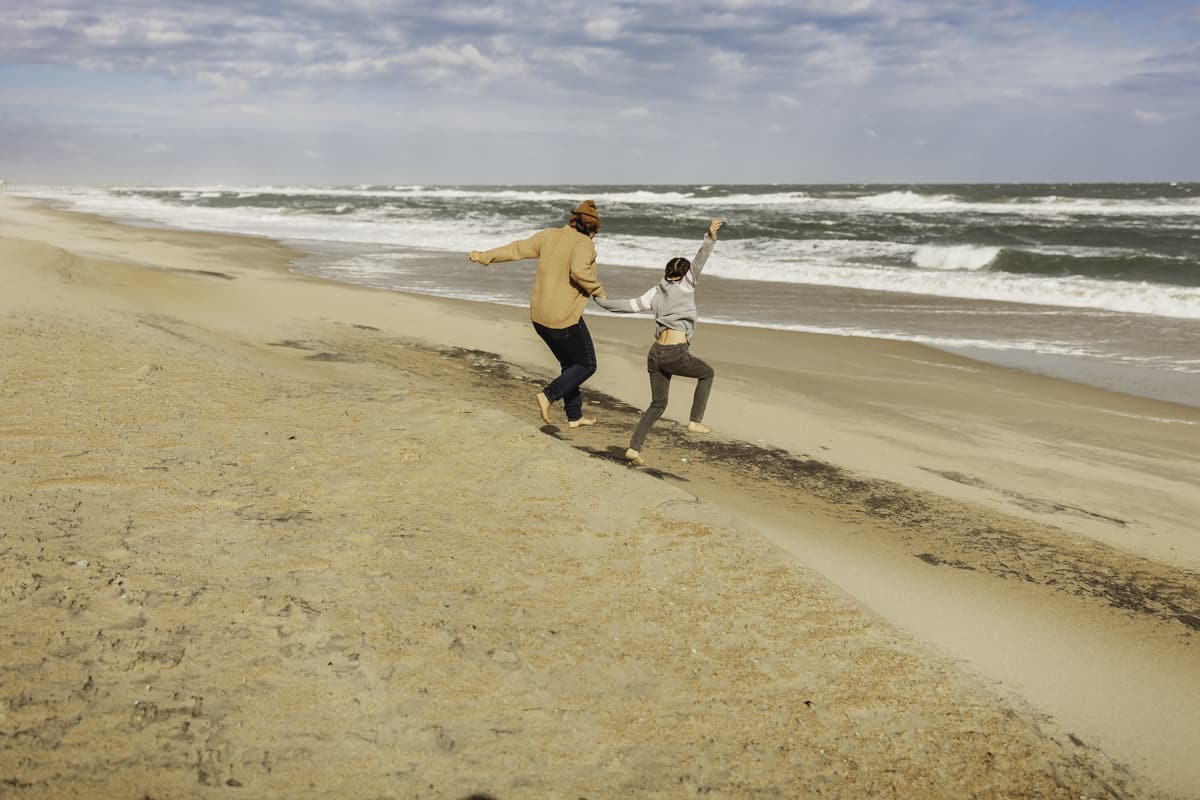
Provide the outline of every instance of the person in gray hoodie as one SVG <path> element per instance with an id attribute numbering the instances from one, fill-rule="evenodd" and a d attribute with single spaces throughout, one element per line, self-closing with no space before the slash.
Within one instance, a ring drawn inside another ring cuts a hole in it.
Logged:
<path id="1" fill-rule="evenodd" d="M 690 353 L 690 342 L 694 333 L 698 312 L 695 300 L 695 286 L 715 244 L 722 219 L 712 219 L 696 257 L 690 262 L 685 258 L 672 258 L 665 267 L 663 280 L 639 297 L 619 300 L 593 296 L 594 300 L 608 311 L 620 313 L 654 312 L 656 335 L 647 355 L 647 366 L 652 397 L 650 406 L 643 412 L 625 453 L 626 459 L 639 466 L 645 466 L 641 451 L 650 429 L 666 410 L 672 375 L 697 379 L 687 431 L 694 433 L 710 433 L 711 429 L 702 423 L 715 372 L 707 363 Z"/>

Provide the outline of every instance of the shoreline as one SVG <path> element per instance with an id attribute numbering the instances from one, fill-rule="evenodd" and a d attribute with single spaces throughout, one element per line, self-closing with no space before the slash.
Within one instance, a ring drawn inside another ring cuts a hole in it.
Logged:
<path id="1" fill-rule="evenodd" d="M 898 786 L 930 796 L 1006 796 L 1055 773 L 1089 794 L 1120 784 L 1128 797 L 1191 797 L 1200 773 L 1185 755 L 1196 746 L 1200 575 L 1196 449 L 1200 411 L 981 364 L 914 344 L 706 326 L 702 353 L 719 373 L 708 416 L 719 433 L 699 441 L 680 432 L 691 388 L 681 386 L 647 446 L 648 470 L 629 470 L 618 456 L 644 398 L 645 320 L 589 318 L 602 368 L 584 390 L 602 422 L 583 432 L 537 422 L 527 392 L 550 368 L 523 309 L 388 293 L 289 273 L 294 253 L 265 240 L 132 228 L 74 213 L 1 203 L 0 253 L 11 259 L 23 292 L 0 302 L 9 349 L 21 357 L 2 395 L 12 421 L 0 432 L 19 457 L 7 523 L 16 531 L 73 518 L 72 535 L 11 544 L 17 555 L 96 540 L 78 559 L 67 548 L 40 590 L 8 566 L 9 603 L 52 626 L 66 607 L 79 631 L 54 660 L 64 679 L 80 678 L 80 659 L 109 674 L 86 631 L 136 621 L 152 657 L 134 671 L 151 681 L 161 719 L 143 719 L 139 732 L 160 732 L 178 706 L 227 745 L 205 758 L 202 742 L 179 747 L 209 760 L 201 774 L 271 789 L 282 778 L 242 757 L 230 723 L 214 724 L 193 704 L 161 694 L 180 667 L 203 683 L 221 680 L 195 664 L 194 639 L 216 643 L 188 607 L 142 593 L 140 608 L 111 594 L 113 568 L 152 584 L 147 547 L 158 540 L 214 565 L 215 573 L 182 581 L 234 586 L 251 624 L 279 625 L 305 666 L 293 680 L 312 686 L 318 661 L 370 680 L 352 702 L 368 703 L 377 740 L 431 755 L 443 787 L 463 764 L 519 764 L 531 786 L 576 786 L 527 764 L 523 745 L 496 746 L 487 726 L 518 730 L 531 748 L 562 733 L 556 722 L 506 718 L 505 702 L 558 707 L 585 689 L 565 672 L 568 661 L 617 701 L 610 720 L 580 705 L 571 743 L 604 754 L 604 765 L 562 754 L 589 778 L 646 781 L 688 751 L 723 767 L 686 777 L 738 797 L 773 774 L 793 789 L 845 794 Z M 801 740 L 785 755 L 804 778 L 757 749 L 751 769 L 726 734 L 743 724 Z M 28 651 L 12 647 L 2 670 L 27 700 L 0 719 L 23 726 L 50 705 L 26 675 Z M 386 595 L 415 631 L 416 661 L 390 656 L 389 611 L 352 591 L 358 582 Z M 452 676 L 435 715 L 424 700 L 381 709 L 378 703 L 440 668 Z M 632 708 L 648 703 L 687 732 L 688 744 L 638 725 Z M 97 408 L 103 424 L 51 431 L 77 403 Z M 725 733 L 683 709 L 726 697 Z M 820 744 L 861 764 L 857 775 L 811 763 Z M 359 633 L 333 623 L 335 603 L 311 597 L 313 583 L 357 614 Z M 252 669 L 279 692 L 289 680 L 258 659 Z M 66 729 L 55 748 L 95 761 Z M 93 590 L 63 607 L 58 580 Z M 424 584 L 421 563 L 436 564 L 447 584 Z M 625 613 L 587 623 L 609 597 Z M 243 547 L 251 553 L 253 586 L 238 578 Z M 681 635 L 692 640 L 670 667 L 662 659 Z M 439 597 L 448 627 L 420 615 Z M 0 631 L 28 648 L 36 627 Z M 497 796 L 524 796 L 519 784 L 491 784 Z M 324 725 L 356 726 L 323 705 Z M 251 656 L 231 645 L 220 650 L 240 666 Z M 681 685 L 668 675 L 709 664 Z M 268 580 L 294 581 L 292 602 Z M 76 501 L 107 523 L 69 513 Z M 508 631 L 485 643 L 475 626 Z M 794 728 L 814 706 L 832 711 Z M 983 750 L 1013 760 L 988 768 Z M 135 532 L 108 542 L 127 517 Z M 117 398 L 145 416 L 122 418 Z M 265 735 L 289 729 L 275 713 Z M 511 691 L 481 688 L 506 675 Z M 70 702 L 103 711 L 85 692 Z M 70 258 L 16 236 L 75 252 Z M 37 785 L 28 766 L 12 779 Z M 836 704 L 809 697 L 818 685 Z M 171 621 L 192 633 L 168 637 Z M 418 593 L 393 595 L 408 580 Z M 998 741 L 1022 742 L 1020 756 Z"/>
<path id="2" fill-rule="evenodd" d="M 1136 314 L 1103 313 L 1098 317 L 1075 320 L 1065 328 L 1050 329 L 1023 317 L 1036 309 L 1070 317 L 1082 310 L 1068 307 L 1035 307 L 1012 302 L 785 283 L 763 284 L 753 281 L 730 281 L 710 275 L 711 288 L 705 301 L 705 324 L 721 324 L 915 343 L 987 363 L 1141 397 L 1200 408 L 1200 376 L 1180 354 L 1190 353 L 1189 332 L 1171 323 L 1189 325 L 1185 320 L 1147 317 L 1157 333 L 1151 336 Z M 295 268 L 304 274 L 392 291 L 413 291 L 413 286 L 391 286 L 387 270 L 368 274 L 351 267 L 346 273 L 331 268 L 344 259 L 366 258 L 378 269 L 377 261 L 414 260 L 424 265 L 411 278 L 420 284 L 423 270 L 436 271 L 443 283 L 436 291 L 414 291 L 427 296 L 524 307 L 525 295 L 512 278 L 505 280 L 462 264 L 446 252 L 359 242 L 280 237 L 268 232 L 267 237 L 308 253 Z M 642 293 L 651 270 L 613 263 L 601 264 L 606 283 L 620 297 Z M 1022 331 L 1015 340 L 988 347 L 989 333 L 996 325 L 1008 330 L 1015 322 Z M 123 214 L 109 214 L 105 217 L 127 225 L 171 228 L 170 224 Z M 983 322 L 946 325 L 934 321 L 943 315 L 961 320 L 969 317 Z M 764 319 L 743 320 L 747 301 L 759 305 L 754 314 L 765 314 Z M 1118 353 L 1106 352 L 1103 341 L 1124 341 L 1124 349 Z M 63 211 L 73 211 L 66 200 L 43 201 Z M 851 290 L 857 300 L 849 307 L 842 295 Z M 793 325 L 798 317 L 812 324 Z M 1138 329 L 1142 338 L 1128 339 Z"/>
<path id="3" fill-rule="evenodd" d="M 1073 354 L 962 344 L 964 332 L 943 331 L 871 332 L 890 323 L 875 314 L 852 321 L 842 318 L 833 324 L 828 308 L 844 302 L 839 297 L 850 290 L 867 306 L 886 306 L 894 312 L 909 307 L 913 315 L 928 314 L 931 308 L 956 314 L 1001 315 L 1030 308 L 1017 303 L 834 287 L 785 283 L 769 284 L 777 320 L 742 321 L 738 312 L 749 299 L 744 282 L 707 275 L 704 326 L 719 325 L 915 344 L 981 362 L 1153 400 L 1200 408 L 1200 375 L 1151 367 L 1107 353 Z M 444 251 L 395 250 L 395 258 L 413 259 L 441 275 L 459 273 L 463 276 L 449 279 L 463 294 L 442 288 L 437 291 L 392 286 L 385 273 L 371 277 L 340 272 L 332 268 L 348 256 L 378 255 L 378 248 L 366 245 L 337 245 L 322 241 L 295 240 L 291 243 L 310 252 L 297 268 L 302 274 L 390 291 L 406 292 L 431 297 L 525 307 L 525 296 L 518 294 L 500 300 L 497 293 L 512 290 L 511 281 L 500 281 L 477 267 L 465 267 Z M 640 295 L 655 272 L 641 267 L 606 263 L 599 266 L 606 285 L 615 296 L 626 297 Z M 786 323 L 782 310 L 802 307 L 812 316 L 812 325 Z M 464 297 L 466 284 L 475 287 L 484 297 Z M 589 319 L 606 316 L 589 305 Z M 1074 313 L 1080 309 L 1058 308 L 1057 312 Z"/>

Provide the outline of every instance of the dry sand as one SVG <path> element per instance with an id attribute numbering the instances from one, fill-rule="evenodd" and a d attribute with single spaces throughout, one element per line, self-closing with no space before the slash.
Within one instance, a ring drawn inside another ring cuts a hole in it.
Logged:
<path id="1" fill-rule="evenodd" d="M 288 274 L 293 253 L 269 241 L 129 227 L 0 196 L 0 347 L 0 797 L 430 797 L 561 798 L 664 797 L 1200 797 L 1200 412 L 991 367 L 910 345 L 704 326 L 694 346 L 719 372 L 703 438 L 683 432 L 690 386 L 681 384 L 646 447 L 647 469 L 631 469 L 620 457 L 647 391 L 643 364 L 648 322 L 589 316 L 602 368 L 584 390 L 600 424 L 578 431 L 540 421 L 530 398 L 552 363 L 520 310 L 378 292 Z"/>

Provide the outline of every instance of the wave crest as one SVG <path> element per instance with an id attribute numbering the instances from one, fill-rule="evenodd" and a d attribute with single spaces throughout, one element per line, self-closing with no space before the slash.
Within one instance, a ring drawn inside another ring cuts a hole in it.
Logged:
<path id="1" fill-rule="evenodd" d="M 976 271 L 987 268 L 999 254 L 1002 248 L 970 245 L 925 245 L 917 248 L 912 255 L 912 264 L 923 269 L 957 271 L 961 270 Z"/>

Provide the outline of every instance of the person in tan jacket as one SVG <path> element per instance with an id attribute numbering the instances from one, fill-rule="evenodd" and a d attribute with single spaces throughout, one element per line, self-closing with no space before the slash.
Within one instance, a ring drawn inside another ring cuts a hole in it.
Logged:
<path id="1" fill-rule="evenodd" d="M 606 298 L 605 289 L 596 275 L 594 237 L 600 227 L 600 219 L 594 201 L 586 200 L 573 210 L 567 225 L 543 230 L 529 238 L 484 251 L 471 250 L 467 257 L 471 261 L 486 266 L 494 263 L 538 258 L 538 263 L 530 300 L 530 313 L 533 326 L 560 364 L 561 374 L 534 396 L 543 422 L 550 423 L 549 411 L 554 401 L 563 400 L 569 428 L 594 424 L 594 419 L 583 415 L 580 387 L 597 369 L 593 343 L 582 315 L 590 297 Z"/>

